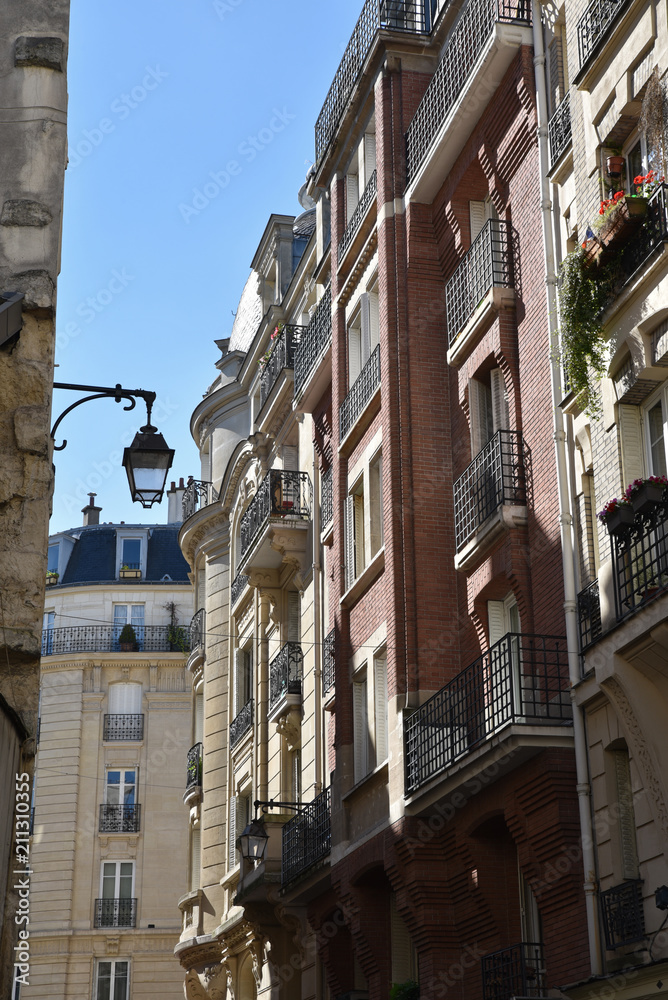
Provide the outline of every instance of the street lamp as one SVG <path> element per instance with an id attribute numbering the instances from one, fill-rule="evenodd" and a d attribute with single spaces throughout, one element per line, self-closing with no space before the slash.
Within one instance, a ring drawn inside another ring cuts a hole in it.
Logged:
<path id="1" fill-rule="evenodd" d="M 262 819 L 257 816 L 258 807 L 261 807 L 263 814 L 273 808 L 290 809 L 299 814 L 306 813 L 306 808 L 299 803 L 273 800 L 254 800 L 255 817 L 244 829 L 236 841 L 236 845 L 245 861 L 259 862 L 263 859 L 269 837 Z"/>

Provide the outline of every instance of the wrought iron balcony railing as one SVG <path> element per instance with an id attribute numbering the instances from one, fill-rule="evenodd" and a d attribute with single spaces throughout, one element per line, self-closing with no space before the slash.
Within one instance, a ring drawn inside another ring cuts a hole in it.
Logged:
<path id="1" fill-rule="evenodd" d="M 302 333 L 305 327 L 292 324 L 285 324 L 280 334 L 274 342 L 269 355 L 263 365 L 261 376 L 260 395 L 260 408 L 263 407 L 282 371 L 294 368 L 295 353 L 299 345 Z"/>
<path id="2" fill-rule="evenodd" d="M 140 818 L 141 806 L 137 804 L 128 805 L 124 804 L 110 804 L 102 803 L 100 807 L 99 822 L 99 832 L 140 832 Z"/>
<path id="3" fill-rule="evenodd" d="M 328 787 L 310 803 L 305 808 L 304 812 L 295 816 L 284 825 L 282 831 L 282 853 L 281 884 L 286 885 L 305 872 L 328 855 L 331 849 L 331 793 Z"/>
<path id="4" fill-rule="evenodd" d="M 598 50 L 604 40 L 612 30 L 624 11 L 630 4 L 631 0 L 592 0 L 577 24 L 577 28 L 580 68 L 583 68 Z"/>
<path id="5" fill-rule="evenodd" d="M 580 639 L 580 648 L 582 652 L 599 639 L 603 633 L 602 627 L 598 579 L 596 580 L 578 594 L 578 612 Z"/>
<path id="6" fill-rule="evenodd" d="M 270 470 L 260 485 L 257 493 L 243 516 L 240 527 L 241 541 L 241 558 L 247 553 L 263 527 L 270 518 L 286 518 L 310 520 L 312 508 L 312 486 L 308 473 L 283 470 Z"/>
<path id="7" fill-rule="evenodd" d="M 377 345 L 342 403 L 339 416 L 340 420 L 340 441 L 345 438 L 371 399 L 381 382 L 380 345 Z"/>
<path id="8" fill-rule="evenodd" d="M 425 3 L 421 0 L 366 0 L 315 125 L 315 145 L 316 163 L 319 163 L 334 136 L 349 99 L 379 29 L 416 33 L 430 32 L 431 28 L 431 12 L 435 5 L 433 1 Z"/>
<path id="9" fill-rule="evenodd" d="M 218 495 L 219 491 L 214 488 L 212 482 L 200 481 L 189 479 L 182 498 L 182 516 L 184 521 L 190 517 L 198 510 L 215 503 L 218 499 Z"/>
<path id="10" fill-rule="evenodd" d="M 137 898 L 110 898 L 108 899 L 95 899 L 95 906 L 94 927 L 98 928 L 107 927 L 122 927 L 135 928 L 136 924 Z"/>
<path id="11" fill-rule="evenodd" d="M 570 146 L 572 142 L 571 114 L 570 109 L 570 93 L 568 91 L 550 119 L 548 125 L 548 133 L 550 153 L 550 167 L 552 168 Z"/>
<path id="12" fill-rule="evenodd" d="M 645 931 L 642 886 L 642 880 L 629 880 L 617 886 L 600 893 L 601 911 L 607 949 L 613 950 L 626 945 L 642 941 L 645 937 Z"/>
<path id="13" fill-rule="evenodd" d="M 377 175 L 376 170 L 374 170 L 354 211 L 352 216 L 345 229 L 343 236 L 338 245 L 337 256 L 337 261 L 340 263 L 359 229 L 363 220 L 376 197 L 377 191 Z"/>
<path id="14" fill-rule="evenodd" d="M 461 550 L 478 531 L 488 518 L 502 505 L 525 505 L 526 495 L 523 440 L 520 434 L 514 431 L 498 430 L 454 484 L 455 539 L 457 551 Z"/>
<path id="15" fill-rule="evenodd" d="M 204 648 L 206 640 L 206 611 L 202 608 L 197 611 L 192 617 L 190 625 L 190 648 L 194 650 L 200 647 Z"/>
<path id="16" fill-rule="evenodd" d="M 609 302 L 612 302 L 639 269 L 643 267 L 656 251 L 668 241 L 668 184 L 663 183 L 659 185 L 649 199 L 647 209 L 647 214 L 642 224 L 621 250 L 616 265 L 619 268 Z"/>
<path id="17" fill-rule="evenodd" d="M 120 652 L 120 636 L 123 625 L 91 625 L 44 629 L 42 633 L 42 656 L 82 652 Z M 156 626 L 148 625 L 133 625 L 136 638 L 135 651 L 144 652 L 167 652 L 184 651 L 183 647 L 189 648 L 188 627 L 181 628 L 167 625 Z"/>
<path id="18" fill-rule="evenodd" d="M 252 728 L 253 722 L 253 699 L 250 699 L 241 709 L 230 724 L 230 747 L 234 748 L 248 731 Z"/>
<path id="19" fill-rule="evenodd" d="M 324 529 L 333 519 L 333 468 L 331 465 L 328 470 L 321 475 L 321 529 Z"/>
<path id="20" fill-rule="evenodd" d="M 406 720 L 404 726 L 406 795 L 412 793 L 508 725 L 557 725 L 570 722 L 572 716 L 566 639 L 560 637 L 508 634 L 455 677 Z"/>
<path id="21" fill-rule="evenodd" d="M 613 561 L 613 577 L 617 619 L 621 620 L 634 613 L 658 594 L 668 589 L 668 489 L 666 489 L 660 502 L 644 513 L 636 512 L 633 523 L 611 537 Z"/>
<path id="22" fill-rule="evenodd" d="M 326 637 L 323 644 L 323 696 L 325 696 L 335 687 L 335 630 L 333 629 Z"/>
<path id="23" fill-rule="evenodd" d="M 108 741 L 143 741 L 144 729 L 144 714 L 105 714 L 103 722 L 103 740 Z"/>
<path id="24" fill-rule="evenodd" d="M 269 706 L 271 710 L 287 694 L 301 695 L 302 689 L 303 667 L 303 653 L 300 644 L 295 642 L 287 642 L 270 663 L 270 683 Z"/>
<path id="25" fill-rule="evenodd" d="M 446 316 L 449 346 L 452 347 L 484 298 L 493 287 L 513 288 L 513 258 L 517 252 L 517 237 L 508 221 L 491 219 L 485 224 L 446 285 Z"/>
<path id="26" fill-rule="evenodd" d="M 466 83 L 491 35 L 497 22 L 531 24 L 531 6 L 528 0 L 469 0 L 452 32 L 440 62 L 410 124 L 407 134 L 407 182 L 415 177 L 435 138 L 463 91 Z"/>
<path id="27" fill-rule="evenodd" d="M 234 579 L 231 586 L 231 603 L 233 607 L 240 598 L 248 583 L 248 575 L 239 572 Z"/>
<path id="28" fill-rule="evenodd" d="M 546 975 L 542 944 L 523 942 L 485 956 L 481 959 L 483 991 L 483 1000 L 510 1000 L 514 997 L 534 997 L 538 998 L 547 996 L 546 987 Z"/>
<path id="29" fill-rule="evenodd" d="M 332 338 L 331 289 L 327 287 L 308 325 L 303 331 L 294 358 L 294 392 L 295 398 L 306 382 L 317 363 L 326 350 Z"/>
<path id="30" fill-rule="evenodd" d="M 188 751 L 187 760 L 186 783 L 186 791 L 192 788 L 197 787 L 202 785 L 203 749 L 202 743 L 198 742 Z"/>

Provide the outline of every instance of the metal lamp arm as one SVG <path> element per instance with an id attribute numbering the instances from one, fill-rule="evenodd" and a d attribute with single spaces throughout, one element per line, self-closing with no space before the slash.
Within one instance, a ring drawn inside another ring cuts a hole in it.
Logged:
<path id="1" fill-rule="evenodd" d="M 257 820 L 258 807 L 261 807 L 262 814 L 266 814 L 270 809 L 277 808 L 288 808 L 294 810 L 297 814 L 302 814 L 306 812 L 306 807 L 299 803 L 286 801 L 280 801 L 271 799 L 266 801 L 262 800 L 254 800 L 255 815 Z"/>
<path id="2" fill-rule="evenodd" d="M 141 429 L 144 433 L 157 430 L 151 424 L 151 417 L 152 407 L 157 395 L 153 391 L 124 389 L 119 383 L 115 387 L 93 386 L 54 382 L 53 388 L 88 392 L 93 394 L 79 399 L 64 410 L 56 420 L 51 430 L 51 438 L 55 441 L 55 435 L 59 425 L 67 414 L 80 405 L 88 401 L 101 398 L 113 398 L 117 403 L 124 399 L 129 400 L 129 405 L 122 407 L 127 411 L 134 409 L 136 405 L 136 398 L 142 398 L 146 404 L 147 410 L 147 425 Z M 67 444 L 66 438 L 61 445 L 54 444 L 54 451 L 63 450 Z"/>

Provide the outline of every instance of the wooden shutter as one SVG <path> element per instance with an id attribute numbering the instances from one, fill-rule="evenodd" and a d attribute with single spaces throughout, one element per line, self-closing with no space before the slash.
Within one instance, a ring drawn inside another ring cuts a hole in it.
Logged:
<path id="1" fill-rule="evenodd" d="M 469 379 L 469 410 L 471 437 L 471 452 L 472 460 L 478 454 L 489 440 L 493 432 L 493 420 L 490 388 L 475 379 Z"/>
<path id="2" fill-rule="evenodd" d="M 360 297 L 360 316 L 361 338 L 361 368 L 365 366 L 370 357 L 371 343 L 370 317 L 369 294 L 365 292 Z"/>
<path id="3" fill-rule="evenodd" d="M 507 626 L 504 602 L 500 601 L 488 601 L 489 646 L 492 646 L 502 638 L 508 631 Z"/>
<path id="4" fill-rule="evenodd" d="M 204 699 L 202 694 L 197 694 L 195 698 L 195 743 L 203 741 L 204 705 Z"/>
<path id="5" fill-rule="evenodd" d="M 233 714 L 235 718 L 243 706 L 244 702 L 242 700 L 243 696 L 244 652 L 242 649 L 235 649 L 235 656 L 234 687 L 234 703 Z"/>
<path id="6" fill-rule="evenodd" d="M 372 354 L 379 342 L 379 299 L 377 293 L 373 292 L 369 294 L 369 314 L 370 336 L 370 351 Z"/>
<path id="7" fill-rule="evenodd" d="M 619 404 L 618 408 L 619 416 L 619 428 L 622 462 L 622 469 L 623 487 L 629 485 L 633 480 L 644 476 L 643 446 L 642 439 L 641 410 L 636 406 Z"/>
<path id="8" fill-rule="evenodd" d="M 613 751 L 618 802 L 619 806 L 619 825 L 622 871 L 622 879 L 634 879 L 638 877 L 638 863 L 635 820 L 628 751 L 624 749 Z"/>
<path id="9" fill-rule="evenodd" d="M 346 219 L 349 223 L 359 200 L 359 183 L 357 174 L 348 174 L 346 177 Z"/>
<path id="10" fill-rule="evenodd" d="M 391 896 L 390 913 L 391 955 L 391 970 L 393 983 L 403 983 L 413 978 L 414 974 L 412 959 L 412 944 L 408 929 L 397 909 L 395 896 L 393 892 Z"/>
<path id="11" fill-rule="evenodd" d="M 367 774 L 368 764 L 368 726 L 367 703 L 367 686 L 366 679 L 353 683 L 354 737 L 354 779 L 357 783 Z"/>
<path id="12" fill-rule="evenodd" d="M 388 720 L 387 715 L 388 711 L 387 690 L 387 668 L 386 657 L 375 658 L 374 667 L 375 728 L 376 766 L 386 760 L 388 755 Z"/>
<path id="13" fill-rule="evenodd" d="M 236 865 L 237 861 L 237 853 L 235 843 L 237 836 L 236 830 L 237 810 L 237 798 L 233 796 L 230 800 L 230 808 L 228 844 L 228 867 L 231 871 Z"/>
<path id="14" fill-rule="evenodd" d="M 505 382 L 502 371 L 497 367 L 490 372 L 491 382 L 492 414 L 493 433 L 495 433 L 499 430 L 509 430 L 509 418 L 508 399 Z"/>
<path id="15" fill-rule="evenodd" d="M 364 500 L 363 495 L 357 494 L 354 497 L 354 535 L 355 557 L 356 577 L 365 568 L 365 544 L 364 521 Z"/>
<path id="16" fill-rule="evenodd" d="M 353 496 L 347 496 L 345 501 L 344 516 L 345 546 L 345 571 L 346 589 L 349 589 L 356 577 L 355 548 L 355 537 L 354 533 L 355 517 L 355 500 Z"/>
<path id="17" fill-rule="evenodd" d="M 382 455 L 378 457 L 371 465 L 369 471 L 369 505 L 370 527 L 370 548 L 372 557 L 379 550 L 383 543 L 382 483 Z"/>
<path id="18" fill-rule="evenodd" d="M 300 593 L 291 590 L 288 594 L 288 632 L 287 641 L 298 643 L 300 642 Z"/>
<path id="19" fill-rule="evenodd" d="M 302 785 L 301 780 L 301 750 L 294 750 L 291 756 L 291 772 L 292 788 L 291 792 L 292 800 L 297 803 L 301 802 L 301 789 Z"/>
<path id="20" fill-rule="evenodd" d="M 287 446 L 283 446 L 283 468 L 287 471 L 298 471 L 299 467 L 298 448 L 293 446 Z"/>
<path id="21" fill-rule="evenodd" d="M 191 833 L 190 877 L 190 890 L 193 891 L 200 888 L 201 865 L 201 833 L 199 828 L 192 828 Z"/>
<path id="22" fill-rule="evenodd" d="M 365 175 L 365 186 L 368 184 L 373 173 L 376 168 L 376 136 L 372 133 L 367 133 L 364 137 L 364 153 Z"/>
<path id="23" fill-rule="evenodd" d="M 471 243 L 473 243 L 485 224 L 486 218 L 486 207 L 484 201 L 469 201 L 470 222 L 471 236 Z"/>
<path id="24" fill-rule="evenodd" d="M 358 327 L 350 326 L 348 333 L 348 376 L 349 388 L 352 388 L 360 373 L 361 369 L 361 357 L 362 353 L 361 344 L 361 332 Z"/>

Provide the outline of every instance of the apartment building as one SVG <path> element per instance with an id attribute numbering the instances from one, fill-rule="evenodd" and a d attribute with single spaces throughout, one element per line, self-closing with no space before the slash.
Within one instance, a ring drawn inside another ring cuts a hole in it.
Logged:
<path id="1" fill-rule="evenodd" d="M 182 795 L 193 728 L 191 682 L 185 664 L 190 648 L 192 589 L 177 541 L 182 493 L 174 484 L 168 494 L 170 523 L 158 525 L 99 523 L 100 510 L 91 494 L 82 526 L 49 537 L 47 595 L 42 636 L 40 712 L 34 800 L 32 810 L 29 984 L 20 986 L 20 997 L 59 1000 L 182 996 L 182 975 L 173 954 L 176 902 L 186 889 L 188 840 L 182 816 Z"/>

